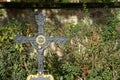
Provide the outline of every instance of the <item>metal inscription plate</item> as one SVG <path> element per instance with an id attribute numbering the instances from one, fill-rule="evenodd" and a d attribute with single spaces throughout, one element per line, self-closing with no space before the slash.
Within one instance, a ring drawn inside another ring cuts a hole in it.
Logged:
<path id="1" fill-rule="evenodd" d="M 37 78 L 32 78 L 29 80 L 50 80 L 50 78 L 44 78 L 41 77 Z"/>

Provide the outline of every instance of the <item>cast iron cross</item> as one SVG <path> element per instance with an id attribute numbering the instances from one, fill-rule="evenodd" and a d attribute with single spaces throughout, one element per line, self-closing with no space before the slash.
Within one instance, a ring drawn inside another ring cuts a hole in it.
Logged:
<path id="1" fill-rule="evenodd" d="M 42 13 L 36 13 L 35 15 L 35 19 L 37 23 L 38 27 L 38 33 L 35 33 L 34 37 L 28 37 L 20 35 L 15 36 L 14 41 L 15 39 L 15 42 L 19 44 L 23 43 L 30 42 L 35 49 L 37 49 L 38 55 L 38 72 L 41 76 L 42 75 L 44 71 L 43 64 L 43 54 L 45 49 L 49 46 L 51 42 L 53 42 L 57 43 L 61 45 L 65 43 L 66 42 L 66 38 L 64 37 L 50 37 L 44 34 L 44 28 L 43 28 L 46 18 Z M 41 79 L 44 80 L 49 80 L 47 79 Z M 34 80 L 36 79 L 32 79 L 30 80 Z"/>

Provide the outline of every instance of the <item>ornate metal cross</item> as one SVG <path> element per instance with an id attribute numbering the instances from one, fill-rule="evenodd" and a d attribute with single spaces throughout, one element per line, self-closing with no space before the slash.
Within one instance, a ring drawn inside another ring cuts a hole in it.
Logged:
<path id="1" fill-rule="evenodd" d="M 66 42 L 66 38 L 64 37 L 50 37 L 44 34 L 44 28 L 43 28 L 46 18 L 42 13 L 36 13 L 35 15 L 35 19 L 37 23 L 38 27 L 38 33 L 35 33 L 34 37 L 27 37 L 20 35 L 15 36 L 14 41 L 15 39 L 15 42 L 19 44 L 23 43 L 30 42 L 35 49 L 37 49 L 38 55 L 38 73 L 40 77 L 42 75 L 44 71 L 43 64 L 43 54 L 45 49 L 49 46 L 51 42 L 55 42 L 61 45 L 62 45 Z M 45 78 L 41 79 L 36 78 L 36 79 L 31 78 L 30 80 L 32 80 L 50 80 L 46 78 L 46 79 Z"/>

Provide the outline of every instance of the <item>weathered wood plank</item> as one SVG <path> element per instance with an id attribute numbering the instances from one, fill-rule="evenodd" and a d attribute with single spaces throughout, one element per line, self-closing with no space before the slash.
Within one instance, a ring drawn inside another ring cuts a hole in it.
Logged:
<path id="1" fill-rule="evenodd" d="M 115 2 L 101 3 L 51 3 L 47 2 L 49 3 L 45 2 L 47 3 L 42 2 L 44 3 L 32 2 L 26 2 L 28 3 L 22 2 L 0 2 L 0 8 L 15 8 L 19 9 L 17 8 L 22 9 L 30 9 L 28 8 L 32 9 L 30 8 L 37 9 L 35 8 L 44 9 L 42 8 L 47 9 L 53 9 L 68 8 L 84 8 L 83 4 L 84 5 L 86 5 L 86 8 L 102 8 L 106 7 L 109 8 L 119 8 L 120 6 L 120 2 Z"/>

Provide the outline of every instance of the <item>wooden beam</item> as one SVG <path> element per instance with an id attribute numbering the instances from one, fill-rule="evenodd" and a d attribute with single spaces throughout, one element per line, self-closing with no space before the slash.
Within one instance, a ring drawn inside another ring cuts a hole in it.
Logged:
<path id="1" fill-rule="evenodd" d="M 86 8 L 106 8 L 104 7 L 111 8 L 120 8 L 120 2 L 116 2 L 102 3 L 40 3 L 30 2 L 24 3 L 26 2 L 22 3 L 24 2 L 0 2 L 0 8 L 9 8 L 24 9 L 32 9 L 30 8 L 35 9 L 55 9 L 70 8 L 84 8 L 86 5 Z"/>

